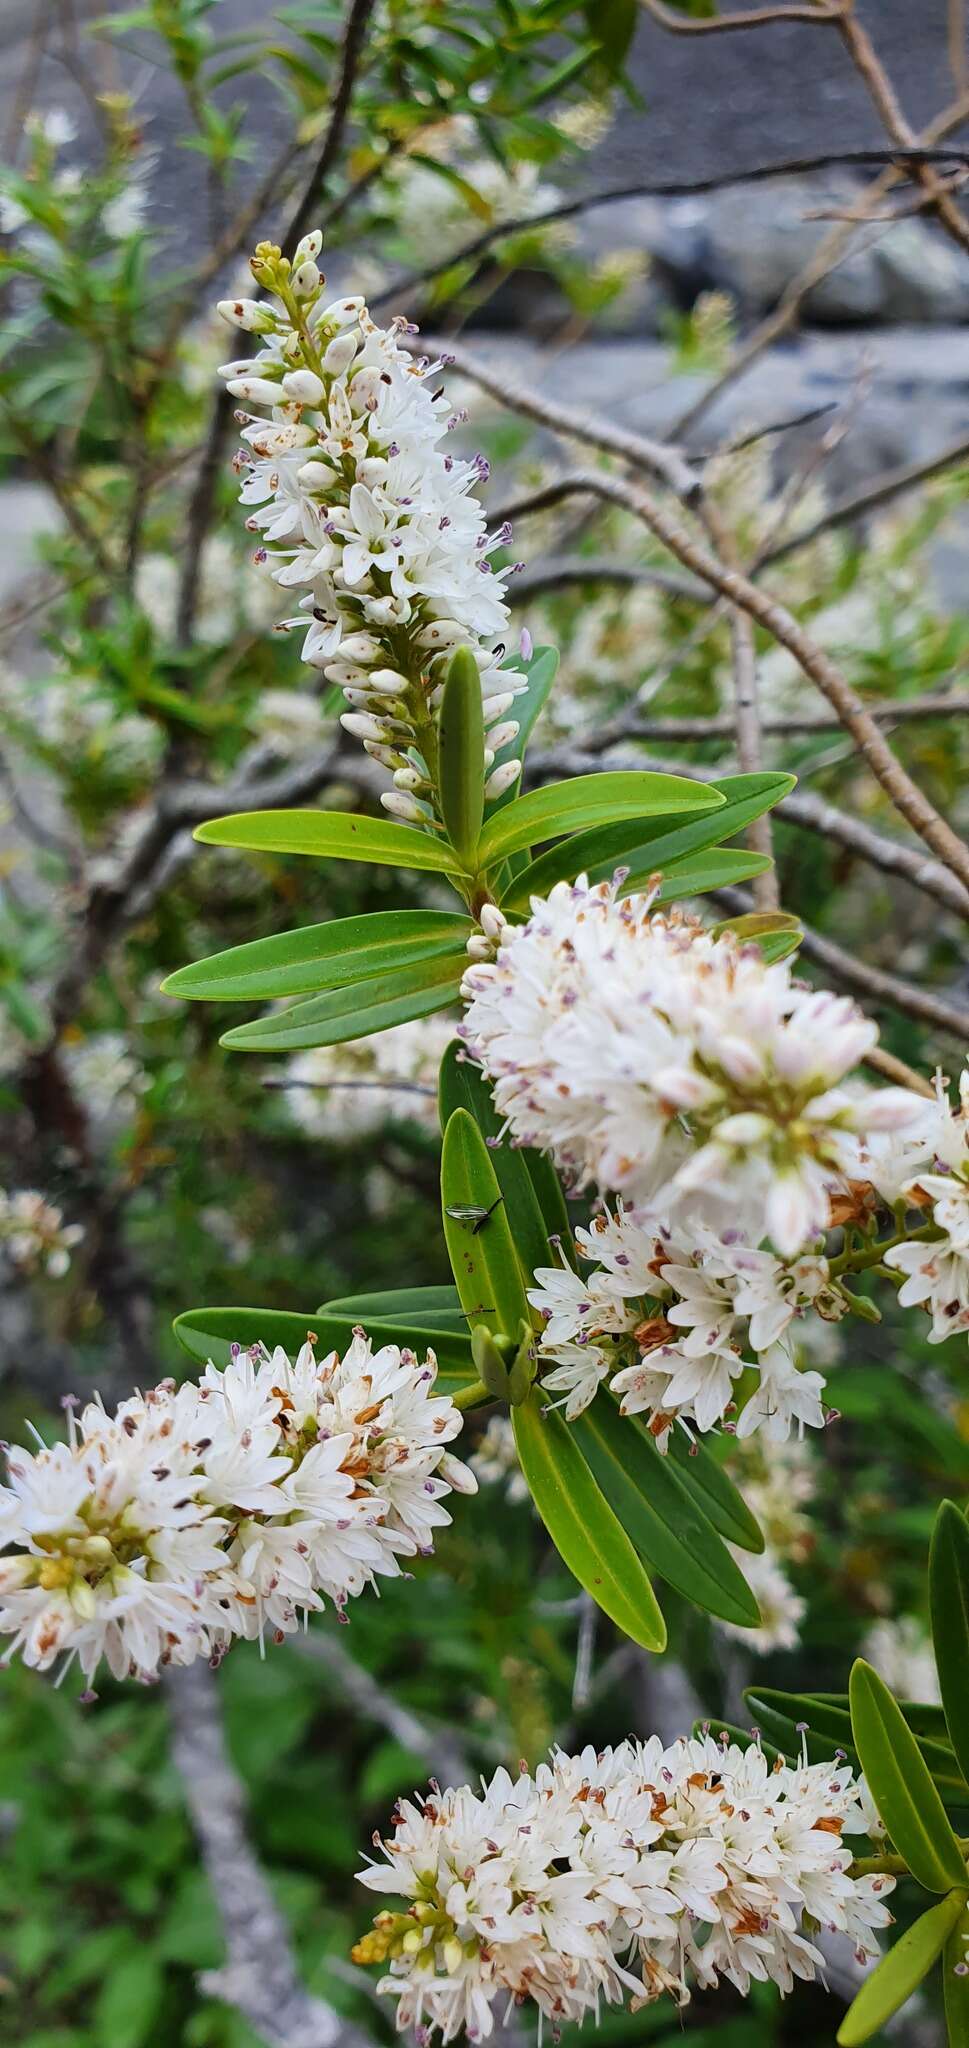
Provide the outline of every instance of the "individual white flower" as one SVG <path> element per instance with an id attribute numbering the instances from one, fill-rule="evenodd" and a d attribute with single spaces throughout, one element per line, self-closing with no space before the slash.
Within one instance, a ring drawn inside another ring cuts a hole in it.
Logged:
<path id="1" fill-rule="evenodd" d="M 26 1273 L 43 1272 L 53 1278 L 62 1278 L 68 1270 L 73 1249 L 84 1236 L 83 1225 L 64 1223 L 62 1211 L 37 1191 L 21 1190 L 9 1194 L 0 1188 L 0 1246 L 14 1266 Z"/>
<path id="2" fill-rule="evenodd" d="M 895 1618 L 882 1618 L 871 1625 L 863 1640 L 862 1654 L 899 1699 L 937 1705 L 940 1700 L 939 1681 L 931 1642 L 923 1625 L 915 1615 L 903 1615 Z"/>
<path id="3" fill-rule="evenodd" d="M 844 1833 L 866 1831 L 861 1785 L 843 1764 L 770 1766 L 756 1744 L 747 1750 L 704 1737 L 664 1746 L 656 1737 L 571 1757 L 558 1751 L 531 1776 L 500 1771 L 478 1793 L 467 1787 L 397 1804 L 394 1835 L 380 1845 L 384 1857 L 359 1873 L 364 1886 L 402 1899 L 403 1911 L 383 1910 L 354 1952 L 355 1961 L 389 1965 L 377 1990 L 395 1998 L 398 2030 L 424 2025 L 450 2040 L 463 2028 L 474 2041 L 488 2036 L 510 2001 L 530 2000 L 556 2025 L 629 2000 L 634 2009 L 663 1995 L 687 2002 L 690 1979 L 711 1986 L 724 1976 L 746 1992 L 753 1977 L 790 1989 L 794 1974 L 811 1979 L 823 1962 L 802 1917 L 850 1934 L 861 1952 L 876 1954 L 872 1931 L 888 1922 L 889 1877 L 852 1878 Z"/>
<path id="4" fill-rule="evenodd" d="M 9 1485 L 0 1496 L 0 1627 L 27 1662 L 46 1669 L 61 1655 L 76 1657 L 89 1681 L 103 1657 L 116 1677 L 153 1675 L 161 1664 L 220 1654 L 237 1635 L 281 1638 L 329 1597 L 339 1608 L 382 1576 L 400 1574 L 400 1558 L 430 1549 L 435 1529 L 450 1519 L 442 1501 L 452 1489 L 475 1491 L 475 1477 L 447 1448 L 461 1429 L 460 1411 L 433 1390 L 437 1363 L 389 1345 L 376 1350 L 360 1330 L 346 1353 L 318 1360 L 309 1341 L 293 1362 L 284 1351 L 233 1347 L 230 1362 L 175 1391 L 170 1381 L 122 1403 L 114 1418 L 93 1402 L 73 1425 L 70 1444 L 8 1451 Z"/>
<path id="5" fill-rule="evenodd" d="M 462 1031 L 492 1084 L 496 1106 L 518 1141 L 548 1150 L 581 1186 L 591 1181 L 662 1209 L 673 1223 L 686 1213 L 735 1226 L 739 1209 L 753 1244 L 768 1236 L 781 1259 L 792 1259 L 828 1226 L 831 1191 L 846 1185 L 858 1166 L 858 1133 L 902 1127 L 920 1111 L 920 1098 L 901 1089 L 849 1091 L 838 1085 L 876 1041 L 876 1029 L 849 1000 L 796 983 L 786 962 L 767 965 L 756 947 L 742 946 L 730 932 L 715 938 L 684 913 L 652 914 L 650 895 L 621 901 L 618 883 L 589 886 L 584 877 L 556 885 L 546 902 L 534 898 L 529 923 L 505 929 L 496 961 L 470 966 L 462 984 L 468 1007 Z"/>
<path id="6" fill-rule="evenodd" d="M 386 799 L 390 810 L 419 820 L 432 789 L 435 714 L 447 656 L 459 643 L 469 645 L 479 666 L 487 725 L 504 717 L 510 697 L 525 685 L 518 672 L 499 669 L 507 617 L 501 578 L 492 572 L 489 556 L 510 537 L 504 530 L 490 539 L 473 489 L 488 475 L 483 457 L 468 461 L 446 448 L 448 430 L 458 419 L 433 381 L 443 364 L 415 358 L 398 340 L 406 322 L 380 329 L 358 296 L 327 302 L 316 265 L 322 238 L 317 232 L 304 238 L 290 271 L 272 245 L 260 244 L 251 264 L 258 281 L 275 294 L 272 304 L 238 298 L 219 305 L 226 320 L 260 336 L 259 353 L 221 367 L 229 390 L 245 407 L 269 408 L 269 420 L 243 411 L 242 502 L 250 508 L 247 525 L 262 538 L 257 554 L 282 588 L 301 591 L 297 615 L 281 624 L 304 630 L 303 658 L 344 689 L 349 707 L 343 722 L 384 765 L 411 778 Z"/>

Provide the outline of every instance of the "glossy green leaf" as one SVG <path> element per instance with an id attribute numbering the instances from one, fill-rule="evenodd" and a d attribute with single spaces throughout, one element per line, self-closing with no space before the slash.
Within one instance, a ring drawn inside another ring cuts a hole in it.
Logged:
<path id="1" fill-rule="evenodd" d="M 259 1052 L 301 1049 L 343 1043 L 434 1012 L 456 1001 L 466 962 L 465 954 L 436 958 L 336 989 L 290 1008 L 229 1030 L 219 1042 L 227 1048 Z"/>
<path id="2" fill-rule="evenodd" d="M 513 1336 L 529 1313 L 521 1271 L 498 1180 L 482 1134 L 468 1110 L 459 1106 L 451 1114 L 444 1135 L 441 1166 L 441 1187 L 445 1240 L 461 1304 L 472 1324 L 482 1323 L 492 1332 Z M 448 1214 L 449 1208 L 471 1206 L 492 1211 L 481 1230 Z"/>
<path id="3" fill-rule="evenodd" d="M 704 1513 L 714 1528 L 730 1542 L 751 1553 L 761 1554 L 765 1547 L 764 1535 L 738 1489 L 707 1446 L 698 1437 L 691 1443 L 682 1430 L 673 1430 L 666 1456 L 681 1469 L 691 1489 L 698 1497 Z"/>
<path id="4" fill-rule="evenodd" d="M 929 1579 L 933 1642 L 948 1735 L 964 1776 L 969 1776 L 969 1527 L 962 1512 L 952 1501 L 944 1501 L 936 1518 L 931 1547 Z"/>
<path id="5" fill-rule="evenodd" d="M 840 2048 L 861 2048 L 910 1997 L 934 1965 L 963 1910 L 965 1895 L 953 1891 L 932 1906 L 902 1934 L 861 1987 L 839 2028 L 836 2038 Z"/>
<path id="6" fill-rule="evenodd" d="M 446 1050 L 441 1065 L 439 1079 L 440 1120 L 444 1130 L 456 1108 L 469 1112 L 487 1145 L 487 1154 L 504 1200 L 504 1212 L 527 1282 L 536 1270 L 554 1262 L 548 1230 L 536 1187 L 528 1168 L 524 1149 L 513 1147 L 509 1141 L 498 1142 L 503 1122 L 494 1109 L 490 1089 L 479 1069 L 466 1059 L 460 1040 L 455 1040 Z"/>
<path id="7" fill-rule="evenodd" d="M 648 1650 L 661 1651 L 666 1645 L 666 1627 L 643 1563 L 595 1481 L 570 1429 L 556 1410 L 544 1406 L 534 1390 L 527 1400 L 512 1410 L 512 1421 L 521 1468 L 536 1508 L 557 1550 L 580 1585 L 631 1639 Z"/>
<path id="8" fill-rule="evenodd" d="M 460 872 L 460 863 L 453 849 L 421 829 L 390 821 L 349 813 L 308 809 L 266 811 L 235 814 L 200 825 L 193 836 L 202 843 L 239 848 L 248 851 L 355 860 L 401 868 L 414 868 L 452 875 Z"/>
<path id="9" fill-rule="evenodd" d="M 714 848 L 703 854 L 689 856 L 667 868 L 655 898 L 656 905 L 660 905 L 742 882 L 766 872 L 773 864 L 769 857 L 732 848 Z M 619 897 L 627 897 L 642 888 L 642 880 L 635 885 L 627 879 L 620 888 Z"/>
<path id="10" fill-rule="evenodd" d="M 422 1329 L 406 1319 L 378 1319 L 309 1312 L 302 1314 L 245 1306 L 190 1309 L 174 1320 L 173 1330 L 183 1349 L 198 1363 L 212 1362 L 223 1369 L 230 1361 L 233 1343 L 247 1347 L 260 1342 L 270 1351 L 280 1345 L 292 1358 L 310 1337 L 320 1358 L 335 1350 L 343 1354 L 350 1347 L 355 1328 L 363 1324 L 376 1347 L 389 1343 L 409 1348 L 422 1357 L 430 1348 L 438 1358 L 440 1391 L 453 1395 L 476 1380 L 468 1336 L 433 1328 Z"/>
<path id="11" fill-rule="evenodd" d="M 647 1430 L 633 1417 L 623 1417 L 611 1395 L 601 1389 L 590 1406 L 569 1426 L 597 1482 L 644 1562 L 694 1605 L 742 1627 L 754 1627 L 761 1621 L 758 1605 L 729 1551 L 702 1511 L 685 1478 L 656 1447 Z"/>
<path id="12" fill-rule="evenodd" d="M 438 718 L 439 758 L 439 790 L 442 819 L 463 866 L 473 868 L 484 815 L 484 723 L 479 669 L 468 647 L 458 647 L 449 662 Z"/>
<path id="13" fill-rule="evenodd" d="M 969 1908 L 964 1905 L 959 1918 L 949 1934 L 943 1954 L 943 1989 L 948 2048 L 969 2048 L 969 1928 Z"/>
<path id="14" fill-rule="evenodd" d="M 813 1761 L 821 1761 L 839 1747 L 853 1756 L 857 1755 L 847 1695 L 822 1695 L 790 1693 L 758 1686 L 748 1689 L 745 1698 L 754 1720 L 789 1754 L 796 1755 L 800 1751 L 802 1729 L 806 1729 L 809 1753 Z M 895 1703 L 917 1742 L 919 1754 L 943 1800 L 955 1806 L 969 1801 L 969 1793 L 953 1753 L 946 1743 L 921 1736 L 917 1726 L 926 1710 Z"/>
<path id="15" fill-rule="evenodd" d="M 887 1686 L 870 1666 L 858 1658 L 851 1671 L 849 1694 L 854 1744 L 879 1814 L 891 1837 L 915 1877 L 927 1890 L 942 1892 L 967 1883 L 966 1864 L 918 1746 Z"/>
<path id="16" fill-rule="evenodd" d="M 740 940 L 760 942 L 775 935 L 800 935 L 800 924 L 798 919 L 791 914 L 774 910 L 761 912 L 755 911 L 722 920 L 711 928 L 715 936 L 729 932 Z"/>
<path id="17" fill-rule="evenodd" d="M 466 1335 L 468 1326 L 455 1288 L 451 1286 L 429 1286 L 354 1293 L 325 1302 L 318 1311 L 365 1322 L 368 1316 L 383 1321 L 398 1319 L 412 1322 L 428 1329 L 450 1330 Z"/>
<path id="18" fill-rule="evenodd" d="M 515 850 L 594 825 L 685 810 L 707 811 L 724 808 L 721 795 L 709 787 L 680 777 L 643 771 L 613 771 L 574 777 L 533 790 L 488 819 L 478 848 L 481 865 L 490 865 Z"/>
<path id="19" fill-rule="evenodd" d="M 181 998 L 226 1001 L 258 1001 L 298 995 L 347 985 L 421 960 L 462 952 L 475 925 L 469 918 L 446 912 L 418 909 L 387 911 L 340 919 L 247 943 L 176 970 L 162 985 L 162 993 Z"/>
<path id="20" fill-rule="evenodd" d="M 646 820 L 600 824 L 550 849 L 506 885 L 501 901 L 507 911 L 526 910 L 532 895 L 546 896 L 555 882 L 587 872 L 592 883 L 610 878 L 619 864 L 628 869 L 627 893 L 643 886 L 650 876 L 733 837 L 792 790 L 795 778 L 788 775 L 762 773 L 723 778 L 712 787 L 724 798 L 721 807 L 699 811 L 685 805 L 679 815 L 659 817 L 651 827 Z"/>

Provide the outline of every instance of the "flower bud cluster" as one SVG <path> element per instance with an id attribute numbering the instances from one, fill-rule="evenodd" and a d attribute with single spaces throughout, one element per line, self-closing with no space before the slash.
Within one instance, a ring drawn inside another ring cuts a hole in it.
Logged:
<path id="1" fill-rule="evenodd" d="M 435 381 L 444 362 L 417 358 L 400 342 L 406 321 L 380 328 L 357 295 L 328 302 L 317 261 L 323 240 L 318 231 L 304 237 L 290 264 L 272 244 L 260 244 L 251 262 L 255 277 L 271 298 L 221 301 L 220 314 L 259 338 L 258 356 L 224 364 L 220 373 L 242 406 L 241 500 L 250 510 L 247 524 L 261 537 L 257 555 L 284 590 L 300 591 L 298 615 L 281 623 L 304 630 L 303 658 L 341 688 L 349 707 L 341 722 L 393 774 L 395 788 L 381 799 L 386 809 L 404 819 L 425 821 L 433 815 L 437 747 L 434 723 L 447 659 L 457 645 L 469 645 L 481 673 L 490 797 L 510 787 L 520 769 L 516 761 L 494 762 L 517 735 L 518 724 L 507 716 L 524 682 L 519 672 L 500 668 L 507 615 L 502 579 L 489 559 L 511 537 L 505 528 L 489 538 L 474 491 L 489 474 L 484 458 L 465 459 L 447 450 L 448 431 L 460 421 Z"/>
<path id="2" fill-rule="evenodd" d="M 310 1340 L 297 1355 L 236 1347 L 224 1370 L 209 1364 L 198 1383 L 165 1383 L 124 1401 L 113 1416 L 94 1402 L 72 1416 L 70 1443 L 7 1450 L 8 1483 L 0 1496 L 0 1631 L 11 1639 L 6 1655 L 46 1670 L 63 1654 L 91 1680 L 103 1657 L 116 1677 L 151 1678 L 162 1665 L 221 1655 L 236 1636 L 281 1639 L 328 1598 L 340 1609 L 380 1576 L 399 1576 L 401 1559 L 430 1550 L 435 1529 L 451 1519 L 442 1502 L 451 1489 L 476 1491 L 474 1476 L 445 1447 L 460 1431 L 462 1417 L 449 1398 L 434 1394 L 436 1362 L 388 1344 L 376 1350 L 359 1330 L 346 1354 L 317 1360 Z"/>
<path id="3" fill-rule="evenodd" d="M 465 2027 L 471 2040 L 486 2038 L 511 2002 L 529 1999 L 557 2026 L 599 2011 L 600 2004 L 629 2002 L 633 2010 L 666 1994 L 685 2005 L 692 1984 L 712 1988 L 724 1977 L 745 1995 L 753 1981 L 774 1981 L 784 1993 L 824 1968 L 814 1936 L 820 1927 L 847 1934 L 862 1957 L 877 1953 L 872 1931 L 891 1920 L 884 1900 L 894 1881 L 883 1874 L 853 1876 L 845 1833 L 866 1833 L 870 1823 L 866 1790 L 844 1762 L 771 1766 L 757 1744 L 745 1749 L 704 1737 L 664 1744 L 656 1737 L 572 1756 L 557 1750 L 533 1775 L 499 1770 L 479 1794 L 468 1786 L 398 1803 L 391 1839 L 374 1838 L 384 1857 L 360 1873 L 363 1884 L 406 1901 L 403 1911 L 383 1911 L 354 1952 L 356 1961 L 389 1965 L 377 1989 L 397 1999 L 396 2026 L 437 2028 L 446 2043 Z"/>

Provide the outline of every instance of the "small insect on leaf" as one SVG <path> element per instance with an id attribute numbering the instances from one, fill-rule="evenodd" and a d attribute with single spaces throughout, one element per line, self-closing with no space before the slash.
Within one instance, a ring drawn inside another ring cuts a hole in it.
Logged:
<path id="1" fill-rule="evenodd" d="M 470 1223 L 472 1227 L 471 1234 L 476 1236 L 482 1230 L 483 1226 L 500 1202 L 504 1201 L 504 1196 L 500 1193 L 488 1208 L 478 1205 L 467 1205 L 461 1204 L 447 1205 L 446 1214 L 454 1220 Z"/>

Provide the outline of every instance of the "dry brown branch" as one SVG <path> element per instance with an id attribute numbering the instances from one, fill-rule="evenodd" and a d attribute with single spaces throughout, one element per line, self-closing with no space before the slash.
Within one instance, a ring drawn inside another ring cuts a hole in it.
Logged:
<path id="1" fill-rule="evenodd" d="M 603 473 L 596 481 L 601 495 L 637 516 L 686 568 L 706 581 L 733 605 L 738 605 L 788 650 L 830 703 L 897 810 L 946 866 L 969 888 L 969 849 L 904 769 L 840 668 L 801 626 L 785 606 L 738 571 L 730 568 L 692 535 L 640 485 Z"/>
<path id="2" fill-rule="evenodd" d="M 648 15 L 666 30 L 677 35 L 692 35 L 761 28 L 766 25 L 793 21 L 811 25 L 820 25 L 838 21 L 846 0 L 817 0 L 815 4 L 799 4 L 799 0 L 776 0 L 774 5 L 710 18 L 690 18 L 659 0 L 640 0 Z"/>
<path id="3" fill-rule="evenodd" d="M 893 167 L 885 170 L 867 189 L 860 200 L 858 221 L 835 224 L 798 276 L 787 285 L 776 307 L 732 353 L 724 369 L 677 420 L 673 429 L 674 438 L 682 438 L 690 433 L 729 387 L 741 379 L 769 346 L 786 334 L 796 322 L 807 295 L 851 253 L 855 243 L 857 226 L 862 218 L 869 219 L 905 173 Z M 927 127 L 918 141 L 924 146 L 934 145 L 969 116 L 969 95 L 962 95 Z"/>
<path id="4" fill-rule="evenodd" d="M 735 723 L 730 715 L 649 717 L 627 714 L 605 728 L 605 742 L 597 736 L 595 744 L 611 743 L 611 739 L 634 736 L 649 740 L 681 744 L 723 739 L 732 735 Z M 891 726 L 912 724 L 938 717 L 969 717 L 969 693 L 943 691 L 918 698 L 867 704 L 869 715 L 880 724 Z M 835 716 L 793 714 L 789 716 L 762 717 L 761 730 L 765 736 L 789 737 L 808 736 L 841 730 L 840 720 Z M 580 735 L 576 743 L 585 744 L 585 735 Z"/>
<path id="5" fill-rule="evenodd" d="M 776 804 L 774 813 L 788 822 L 844 847 L 884 874 L 898 878 L 961 917 L 969 915 L 969 893 L 942 863 L 926 860 L 918 849 L 892 839 L 802 787 Z M 540 783 L 563 774 L 578 775 L 594 771 L 602 765 L 601 754 L 609 743 L 608 734 L 581 735 L 575 744 L 529 757 L 529 779 Z M 700 766 L 639 753 L 621 758 L 609 753 L 609 766 L 629 769 L 642 768 L 668 774 L 674 764 L 677 773 L 702 781 L 718 783 L 726 772 L 723 767 Z M 732 717 L 722 723 L 731 734 L 735 728 Z"/>
<path id="6" fill-rule="evenodd" d="M 172 1752 L 182 1783 L 191 1820 L 225 1935 L 226 1960 L 217 1970 L 204 1973 L 202 1989 L 234 2007 L 270 2048 L 373 2048 L 368 2036 L 317 1997 L 311 1996 L 300 1981 L 287 1928 L 248 1837 L 245 1791 L 230 1761 L 223 1732 L 217 1683 L 207 1664 L 198 1659 L 192 1666 L 167 1672 L 164 1680 L 172 1723 Z"/>
<path id="7" fill-rule="evenodd" d="M 735 738 L 738 763 L 743 773 L 756 773 L 762 768 L 762 743 L 754 630 L 750 615 L 741 605 L 734 605 L 730 613 Z M 718 509 L 710 499 L 704 497 L 699 514 L 711 543 L 728 566 L 738 569 L 739 561 L 733 537 Z M 747 827 L 744 841 L 750 849 L 773 860 L 773 839 L 769 812 L 764 813 Z M 776 872 L 773 865 L 753 881 L 753 898 L 757 910 L 778 909 L 780 900 Z"/>
<path id="8" fill-rule="evenodd" d="M 859 21 L 853 3 L 840 9 L 834 21 L 844 46 L 867 89 L 887 133 L 895 143 L 907 149 L 917 145 L 919 138 L 905 117 L 893 85 L 866 30 Z M 914 165 L 914 176 L 930 200 L 937 219 L 960 248 L 969 252 L 969 223 L 930 165 L 923 163 Z"/>
<path id="9" fill-rule="evenodd" d="M 916 163 L 931 162 L 954 169 L 969 163 L 969 152 L 959 148 L 933 148 L 927 141 L 911 150 L 853 149 L 800 156 L 714 174 L 698 179 L 638 180 L 571 197 L 542 212 L 492 223 L 435 263 L 399 275 L 370 298 L 371 312 L 393 303 L 413 309 L 417 293 L 450 271 L 474 263 L 494 246 L 525 231 L 531 233 L 608 205 L 634 198 L 674 199 L 705 196 L 731 186 L 754 184 L 788 176 L 805 176 L 833 166 L 856 168 L 896 167 L 900 178 L 910 174 Z M 730 26 L 728 22 L 710 22 L 707 27 Z"/>

